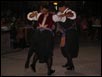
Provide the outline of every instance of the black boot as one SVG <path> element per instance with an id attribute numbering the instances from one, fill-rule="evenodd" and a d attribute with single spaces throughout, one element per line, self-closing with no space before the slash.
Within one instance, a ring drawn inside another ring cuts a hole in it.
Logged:
<path id="1" fill-rule="evenodd" d="M 48 73 L 48 75 L 52 75 L 55 71 L 56 70 L 49 70 Z"/>
<path id="2" fill-rule="evenodd" d="M 29 60 L 27 60 L 25 64 L 25 67 L 26 69 L 29 68 Z"/>
<path id="3" fill-rule="evenodd" d="M 75 69 L 74 66 L 73 62 L 72 62 L 68 64 L 67 69 L 68 70 L 74 70 Z"/>
<path id="4" fill-rule="evenodd" d="M 36 63 L 38 59 L 38 57 L 36 53 L 34 57 L 33 56 L 33 61 L 31 65 L 31 69 L 35 72 L 36 72 L 36 68 L 34 67 L 36 67 Z"/>
<path id="5" fill-rule="evenodd" d="M 51 69 L 52 65 L 53 60 L 52 62 L 53 59 L 51 58 L 53 57 L 49 58 L 50 59 L 46 61 L 48 70 L 48 75 L 51 75 L 56 71 Z"/>
<path id="6" fill-rule="evenodd" d="M 62 65 L 62 67 L 67 67 L 68 65 L 68 63 L 64 64 L 66 65 Z"/>
<path id="7" fill-rule="evenodd" d="M 67 58 L 68 66 L 67 65 L 67 70 L 74 70 L 74 66 L 71 54 L 69 54 Z"/>
<path id="8" fill-rule="evenodd" d="M 67 70 L 74 70 L 75 69 L 74 66 L 69 66 L 68 65 Z"/>
<path id="9" fill-rule="evenodd" d="M 25 67 L 26 69 L 29 68 L 29 65 L 26 61 Z"/>
<path id="10" fill-rule="evenodd" d="M 35 65 L 31 64 L 31 69 L 35 72 L 36 72 Z"/>

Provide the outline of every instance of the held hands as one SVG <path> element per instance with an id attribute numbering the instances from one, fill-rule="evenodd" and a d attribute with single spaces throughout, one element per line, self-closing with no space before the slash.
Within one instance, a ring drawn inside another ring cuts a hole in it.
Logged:
<path id="1" fill-rule="evenodd" d="M 64 17 L 66 15 L 64 14 L 62 14 L 57 16 L 61 17 Z"/>
<path id="2" fill-rule="evenodd" d="M 73 17 L 73 13 L 71 11 L 67 13 L 65 13 L 65 16 L 69 17 Z"/>
<path id="3" fill-rule="evenodd" d="M 31 15 L 30 13 L 30 18 L 35 17 L 33 16 L 37 16 L 37 12 L 33 11 Z"/>
<path id="4" fill-rule="evenodd" d="M 71 12 L 67 12 L 69 13 L 62 14 L 57 16 L 62 17 L 67 16 L 68 17 L 72 17 L 73 15 L 73 13 Z"/>

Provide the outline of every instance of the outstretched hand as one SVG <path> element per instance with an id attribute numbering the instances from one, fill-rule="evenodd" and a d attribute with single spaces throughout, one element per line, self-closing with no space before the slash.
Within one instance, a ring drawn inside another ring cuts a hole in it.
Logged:
<path id="1" fill-rule="evenodd" d="M 73 13 L 71 12 L 69 12 L 64 15 L 68 17 L 73 17 Z"/>
<path id="2" fill-rule="evenodd" d="M 73 13 L 71 12 L 67 12 L 69 13 L 62 14 L 57 16 L 62 17 L 66 16 L 69 17 L 73 17 Z"/>
<path id="3" fill-rule="evenodd" d="M 37 12 L 34 12 L 34 10 L 30 16 L 31 18 L 35 16 L 37 16 Z"/>
<path id="4" fill-rule="evenodd" d="M 64 17 L 66 15 L 64 14 L 62 14 L 57 16 L 61 17 Z"/>

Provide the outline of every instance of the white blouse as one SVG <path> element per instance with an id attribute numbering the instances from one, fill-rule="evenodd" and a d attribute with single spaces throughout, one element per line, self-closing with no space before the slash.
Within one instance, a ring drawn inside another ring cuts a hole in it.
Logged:
<path id="1" fill-rule="evenodd" d="M 63 16 L 65 17 L 59 17 L 58 15 L 64 14 L 60 12 L 58 12 L 58 13 L 53 15 L 52 18 L 54 22 L 60 22 L 58 21 L 63 22 L 67 21 L 66 20 L 66 18 L 73 20 L 76 19 L 76 13 L 70 9 L 67 8 L 64 12 L 65 13 L 66 12 L 67 14 L 70 10 L 73 14 L 73 17 L 69 17 Z M 38 20 L 39 16 L 43 13 L 37 13 L 37 16 L 35 16 L 31 18 L 29 17 L 31 13 L 32 12 L 28 13 L 27 18 L 27 19 L 31 21 L 34 20 Z M 35 12 L 37 12 L 36 10 Z"/>
<path id="2" fill-rule="evenodd" d="M 64 12 L 63 13 L 59 12 L 58 11 L 57 15 L 53 15 L 53 20 L 56 22 L 60 21 L 61 22 L 65 22 L 66 20 L 66 18 L 73 20 L 76 19 L 76 13 L 70 9 L 66 8 Z M 57 16 L 59 15 L 70 12 L 70 10 L 73 14 L 73 17 L 69 17 L 63 16 L 65 17 L 61 17 Z"/>

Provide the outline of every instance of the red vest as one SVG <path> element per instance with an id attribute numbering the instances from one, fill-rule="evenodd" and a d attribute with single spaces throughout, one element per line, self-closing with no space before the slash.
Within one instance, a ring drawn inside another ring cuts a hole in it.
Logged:
<path id="1" fill-rule="evenodd" d="M 52 18 L 52 14 L 49 14 L 47 17 L 45 24 L 45 25 L 49 25 L 46 27 L 51 29 L 54 23 Z M 38 27 L 40 23 L 41 25 L 44 18 L 44 14 L 41 14 L 38 20 Z"/>

